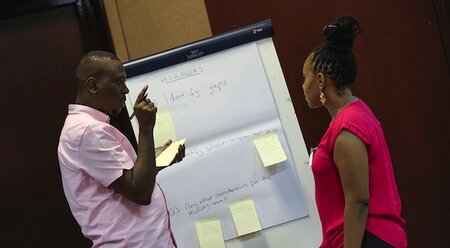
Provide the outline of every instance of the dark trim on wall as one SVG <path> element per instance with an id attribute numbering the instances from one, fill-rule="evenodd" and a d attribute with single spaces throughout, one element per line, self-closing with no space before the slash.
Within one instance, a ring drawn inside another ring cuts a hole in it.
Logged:
<path id="1" fill-rule="evenodd" d="M 23 1 L 17 0 L 2 0 L 0 6 L 1 6 L 0 11 L 0 19 L 7 19 L 38 12 L 48 10 L 54 8 L 61 7 L 65 5 L 73 4 L 78 0 L 21 0 Z"/>
<path id="2" fill-rule="evenodd" d="M 447 0 L 432 0 L 433 3 L 435 15 L 437 20 L 436 21 L 439 28 L 442 45 L 445 52 L 445 56 L 447 64 L 450 73 L 450 2 Z"/>
<path id="3" fill-rule="evenodd" d="M 99 49 L 109 51 L 114 53 L 115 50 L 113 45 L 112 38 L 106 16 L 102 0 L 77 0 L 76 3 L 76 8 L 79 19 L 80 27 L 81 31 L 83 35 L 83 43 L 85 47 L 86 51 L 98 50 Z"/>

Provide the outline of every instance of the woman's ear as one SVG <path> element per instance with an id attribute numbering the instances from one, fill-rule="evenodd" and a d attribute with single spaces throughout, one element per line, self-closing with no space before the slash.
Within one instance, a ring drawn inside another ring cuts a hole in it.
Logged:
<path id="1" fill-rule="evenodd" d="M 88 77 L 85 82 L 87 87 L 88 91 L 94 94 L 96 94 L 98 90 L 97 84 L 97 80 L 93 77 Z"/>
<path id="2" fill-rule="evenodd" d="M 321 72 L 317 74 L 317 79 L 319 86 L 319 88 L 322 90 L 323 89 L 326 78 L 324 74 Z"/>

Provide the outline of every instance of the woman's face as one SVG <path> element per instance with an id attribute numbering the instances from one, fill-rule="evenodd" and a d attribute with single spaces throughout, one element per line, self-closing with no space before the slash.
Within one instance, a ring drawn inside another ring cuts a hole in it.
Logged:
<path id="1" fill-rule="evenodd" d="M 304 81 L 302 85 L 303 93 L 304 91 L 305 98 L 310 108 L 317 108 L 322 107 L 322 103 L 320 101 L 319 95 L 320 93 L 319 84 L 317 76 L 313 71 L 312 58 L 312 54 L 310 54 L 306 60 L 305 60 L 303 68 L 303 73 Z"/>

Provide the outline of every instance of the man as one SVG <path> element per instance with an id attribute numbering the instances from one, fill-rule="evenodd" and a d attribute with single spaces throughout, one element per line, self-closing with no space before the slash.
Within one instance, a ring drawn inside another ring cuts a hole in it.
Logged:
<path id="1" fill-rule="evenodd" d="M 126 95 L 129 91 L 125 84 L 126 74 L 122 64 L 114 54 L 102 51 L 94 51 L 86 54 L 80 61 L 76 71 L 76 78 L 78 85 L 76 104 L 69 105 L 69 112 L 61 133 L 58 149 L 58 154 L 64 190 L 65 194 L 73 215 L 81 227 L 83 234 L 93 242 L 93 247 L 134 247 L 170 248 L 177 247 L 170 228 L 169 218 L 164 195 L 156 181 L 156 168 L 153 130 L 155 123 L 157 108 L 145 95 L 148 87 L 144 87 L 135 101 L 134 112 L 139 124 L 138 150 L 136 154 L 127 138 L 109 123 L 109 115 L 118 115 L 125 106 Z M 181 161 L 184 156 L 185 148 L 181 145 L 173 162 Z M 162 149 L 166 148 L 172 141 L 168 141 Z"/>

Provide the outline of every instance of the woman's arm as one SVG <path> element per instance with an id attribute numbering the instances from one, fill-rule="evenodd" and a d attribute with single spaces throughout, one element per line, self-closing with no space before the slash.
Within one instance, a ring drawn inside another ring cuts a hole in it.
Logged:
<path id="1" fill-rule="evenodd" d="M 368 215 L 369 189 L 368 158 L 366 145 L 355 135 L 347 130 L 343 130 L 338 136 L 335 143 L 334 152 L 334 160 L 339 171 L 341 181 L 345 199 L 344 222 L 344 248 L 360 248 L 365 230 Z"/>

